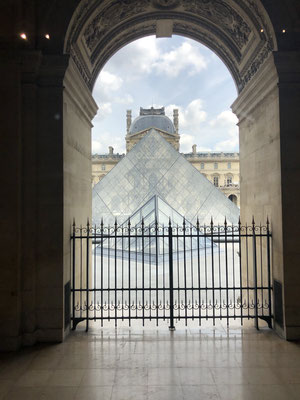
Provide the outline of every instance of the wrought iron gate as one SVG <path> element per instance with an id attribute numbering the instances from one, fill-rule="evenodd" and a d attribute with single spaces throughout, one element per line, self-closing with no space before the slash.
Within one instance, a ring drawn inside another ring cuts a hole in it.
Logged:
<path id="1" fill-rule="evenodd" d="M 115 326 L 121 321 L 127 320 L 130 327 L 132 320 L 141 320 L 144 326 L 145 320 L 154 320 L 158 326 L 159 321 L 167 321 L 170 329 L 174 329 L 177 321 L 199 320 L 199 326 L 203 319 L 210 320 L 215 324 L 216 319 L 226 320 L 227 324 L 233 319 L 243 324 L 243 319 L 254 319 L 257 330 L 259 319 L 264 319 L 272 327 L 271 235 L 268 220 L 265 226 L 253 224 L 242 226 L 240 222 L 236 225 L 227 224 L 226 219 L 223 226 L 212 224 L 200 227 L 199 222 L 194 226 L 183 221 L 182 226 L 172 226 L 170 221 L 167 226 L 160 226 L 156 223 L 148 227 L 143 220 L 139 226 L 132 226 L 130 222 L 120 226 L 116 223 L 112 226 L 97 226 L 76 227 L 74 221 L 72 237 L 72 286 L 71 290 L 72 312 L 71 321 L 74 330 L 80 321 L 86 321 L 86 331 L 90 321 L 100 320 L 102 327 L 105 320 L 114 320 Z"/>

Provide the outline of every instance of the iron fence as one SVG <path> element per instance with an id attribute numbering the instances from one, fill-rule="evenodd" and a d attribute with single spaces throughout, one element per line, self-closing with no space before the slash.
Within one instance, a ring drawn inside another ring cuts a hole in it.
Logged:
<path id="1" fill-rule="evenodd" d="M 214 325 L 217 318 L 228 323 L 232 319 L 240 321 L 242 326 L 244 319 L 254 319 L 257 330 L 259 319 L 265 320 L 271 328 L 272 319 L 271 233 L 268 220 L 265 226 L 253 224 L 242 226 L 240 222 L 236 225 L 227 224 L 226 219 L 223 226 L 213 224 L 200 226 L 198 220 L 195 226 L 188 224 L 183 220 L 182 226 L 172 226 L 171 220 L 167 226 L 161 226 L 156 222 L 150 226 L 146 226 L 143 219 L 139 226 L 131 226 L 130 220 L 121 226 L 116 223 L 112 226 L 97 226 L 76 227 L 74 221 L 72 237 L 72 282 L 71 292 L 72 314 L 72 328 L 76 329 L 78 323 L 84 320 L 88 331 L 90 321 L 100 320 L 102 327 L 105 320 L 114 320 L 115 326 L 121 321 L 128 321 L 130 327 L 132 320 L 141 320 L 143 325 L 146 320 L 154 320 L 158 326 L 159 321 L 168 321 L 170 330 L 175 329 L 176 321 L 198 320 L 200 326 L 203 320 L 211 320 Z"/>

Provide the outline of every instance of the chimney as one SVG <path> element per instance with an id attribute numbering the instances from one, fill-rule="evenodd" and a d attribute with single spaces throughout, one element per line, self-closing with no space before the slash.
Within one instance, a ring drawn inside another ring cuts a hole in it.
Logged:
<path id="1" fill-rule="evenodd" d="M 114 149 L 112 146 L 109 146 L 109 155 L 113 155 Z"/>
<path id="2" fill-rule="evenodd" d="M 178 134 L 179 130 L 179 110 L 177 109 L 173 109 L 173 121 L 175 129 L 175 133 Z"/>
<path id="3" fill-rule="evenodd" d="M 192 153 L 195 154 L 197 153 L 197 146 L 195 143 L 192 147 Z"/>
<path id="4" fill-rule="evenodd" d="M 128 135 L 129 131 L 132 121 L 132 110 L 127 110 L 127 133 Z"/>

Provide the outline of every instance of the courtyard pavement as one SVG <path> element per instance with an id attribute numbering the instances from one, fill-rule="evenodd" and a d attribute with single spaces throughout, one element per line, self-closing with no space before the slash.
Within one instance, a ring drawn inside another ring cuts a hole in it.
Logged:
<path id="1" fill-rule="evenodd" d="M 128 400 L 253 400 L 300 400 L 300 343 L 285 342 L 270 330 L 266 328 L 256 331 L 252 326 L 252 322 L 242 328 L 237 324 L 228 328 L 221 322 L 214 328 L 207 322 L 200 327 L 192 322 L 186 327 L 180 323 L 175 332 L 169 332 L 166 323 L 159 327 L 149 322 L 143 329 L 138 322 L 131 329 L 124 325 L 115 329 L 112 325 L 101 329 L 96 323 L 91 323 L 91 329 L 87 334 L 79 324 L 77 331 L 71 333 L 64 343 L 49 345 L 45 344 L 23 349 L 18 352 L 0 355 L 0 400 L 7 400 Z"/>

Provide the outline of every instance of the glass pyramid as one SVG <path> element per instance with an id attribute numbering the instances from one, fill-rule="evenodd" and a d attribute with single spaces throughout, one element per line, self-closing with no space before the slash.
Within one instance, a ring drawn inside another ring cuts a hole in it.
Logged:
<path id="1" fill-rule="evenodd" d="M 165 225 L 170 216 L 176 225 L 178 215 L 184 216 L 186 220 L 195 226 L 198 217 L 200 225 L 210 224 L 212 217 L 215 224 L 224 224 L 225 215 L 228 223 L 237 224 L 239 216 L 239 208 L 232 202 L 218 189 L 212 184 L 161 136 L 156 130 L 152 129 L 148 134 L 144 136 L 124 158 L 93 188 L 93 224 L 100 225 L 102 218 L 105 225 L 113 225 L 116 219 L 121 226 L 130 216 L 132 226 L 141 219 L 139 213 L 145 214 L 145 226 L 147 207 L 153 209 L 152 201 L 161 201 L 160 223 Z M 169 208 L 163 213 L 166 204 Z M 179 222 L 182 224 L 182 216 Z"/>
<path id="2" fill-rule="evenodd" d="M 186 234 L 192 233 L 196 235 L 197 229 L 188 221 L 160 198 L 156 194 L 117 229 L 117 235 L 122 236 L 119 238 L 115 238 L 113 233 L 110 239 L 98 239 L 97 249 L 101 249 L 103 255 L 114 257 L 127 258 L 130 252 L 130 259 L 143 259 L 147 262 L 151 259 L 154 262 L 156 258 L 168 257 L 169 252 L 168 231 L 169 222 L 175 231 L 175 235 L 177 230 L 180 236 L 173 240 L 173 251 L 175 258 L 181 257 L 183 252 L 188 253 L 197 251 L 206 248 L 211 249 L 211 241 L 207 238 L 200 237 L 188 237 L 184 240 L 182 236 L 182 226 L 186 226 Z M 129 228 L 131 228 L 132 239 L 128 237 Z M 145 236 L 143 240 L 139 237 L 143 232 Z M 212 247 L 216 247 L 215 243 Z M 156 235 L 157 231 L 158 237 Z"/>

